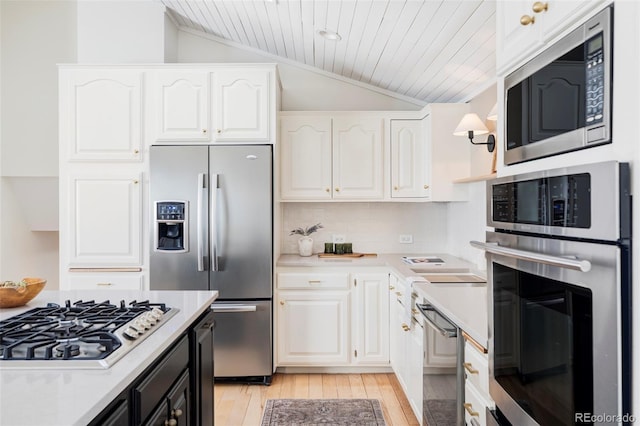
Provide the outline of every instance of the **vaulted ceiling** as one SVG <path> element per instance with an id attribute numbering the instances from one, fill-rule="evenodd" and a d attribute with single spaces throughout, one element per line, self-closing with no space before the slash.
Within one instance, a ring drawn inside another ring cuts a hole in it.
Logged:
<path id="1" fill-rule="evenodd" d="M 180 27 L 192 29 L 293 61 L 428 103 L 433 102 L 457 102 L 466 100 L 494 80 L 495 72 L 495 0 L 276 0 L 268 1 L 230 0 L 159 0 L 164 4 Z M 341 40 L 329 40 L 319 35 L 321 31 L 336 32 Z"/>

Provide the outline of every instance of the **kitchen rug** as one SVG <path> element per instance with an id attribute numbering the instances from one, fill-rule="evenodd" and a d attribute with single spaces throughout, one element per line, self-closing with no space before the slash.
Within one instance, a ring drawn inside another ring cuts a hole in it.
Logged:
<path id="1" fill-rule="evenodd" d="M 268 399 L 266 403 L 262 419 L 261 426 L 309 426 L 318 425 L 345 426 L 349 425 L 368 426 L 386 426 L 380 402 L 375 399 Z"/>

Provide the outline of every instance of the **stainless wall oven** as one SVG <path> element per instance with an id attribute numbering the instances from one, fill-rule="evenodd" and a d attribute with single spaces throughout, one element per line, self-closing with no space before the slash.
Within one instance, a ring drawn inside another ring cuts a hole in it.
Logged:
<path id="1" fill-rule="evenodd" d="M 490 393 L 503 424 L 524 425 L 571 425 L 626 424 L 630 422 L 631 356 L 630 328 L 631 324 L 631 237 L 629 172 L 627 163 L 607 162 L 501 178 L 488 183 L 488 225 L 496 229 L 486 233 L 486 242 L 471 242 L 487 252 L 489 293 L 489 349 Z"/>

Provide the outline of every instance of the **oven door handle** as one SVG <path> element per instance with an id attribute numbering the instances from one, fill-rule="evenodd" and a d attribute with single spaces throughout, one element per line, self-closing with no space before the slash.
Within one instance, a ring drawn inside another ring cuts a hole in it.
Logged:
<path id="1" fill-rule="evenodd" d="M 542 264 L 564 268 L 588 273 L 591 269 L 591 263 L 587 260 L 572 259 L 564 257 L 553 256 L 540 253 L 516 249 L 501 246 L 496 243 L 488 243 L 476 241 L 470 241 L 471 246 L 484 250 L 489 253 L 501 255 L 522 260 L 530 261 Z"/>

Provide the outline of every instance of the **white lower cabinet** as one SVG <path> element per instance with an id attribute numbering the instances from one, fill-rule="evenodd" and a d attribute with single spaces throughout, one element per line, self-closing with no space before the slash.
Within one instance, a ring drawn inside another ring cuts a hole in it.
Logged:
<path id="1" fill-rule="evenodd" d="M 486 408 L 494 409 L 495 405 L 489 394 L 489 380 L 488 357 L 486 353 L 467 340 L 465 343 L 464 353 L 465 385 L 465 400 L 464 404 L 465 412 L 465 421 L 467 425 L 479 425 L 484 426 L 487 424 L 486 419 Z"/>
<path id="2" fill-rule="evenodd" d="M 144 274 L 140 272 L 69 272 L 67 276 L 68 285 L 70 289 L 79 290 L 94 290 L 98 289 L 113 290 L 144 290 Z"/>
<path id="3" fill-rule="evenodd" d="M 276 357 L 278 366 L 344 367 L 349 366 L 389 366 L 387 277 L 386 273 L 342 271 L 316 268 L 292 268 L 283 269 L 277 273 L 276 304 Z"/>

